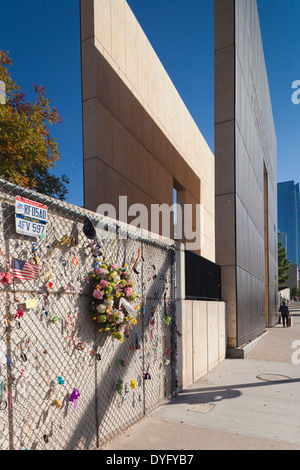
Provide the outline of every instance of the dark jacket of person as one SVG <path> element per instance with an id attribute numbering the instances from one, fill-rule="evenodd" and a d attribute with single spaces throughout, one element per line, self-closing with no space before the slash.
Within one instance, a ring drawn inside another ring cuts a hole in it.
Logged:
<path id="1" fill-rule="evenodd" d="M 288 316 L 289 314 L 289 308 L 286 304 L 282 304 L 284 305 L 281 305 L 279 311 L 282 314 L 280 315 L 284 315 Z"/>

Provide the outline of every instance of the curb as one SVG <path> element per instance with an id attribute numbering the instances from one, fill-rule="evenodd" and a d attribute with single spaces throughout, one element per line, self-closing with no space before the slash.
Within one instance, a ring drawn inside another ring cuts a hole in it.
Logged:
<path id="1" fill-rule="evenodd" d="M 226 353 L 226 358 L 233 359 L 244 359 L 252 350 L 257 344 L 268 332 L 269 331 L 265 331 L 259 336 L 253 340 L 252 340 L 248 343 L 237 348 L 227 348 Z"/>

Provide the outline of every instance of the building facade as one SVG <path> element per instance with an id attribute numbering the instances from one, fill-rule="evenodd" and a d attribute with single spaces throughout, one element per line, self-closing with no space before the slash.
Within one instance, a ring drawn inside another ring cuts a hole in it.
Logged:
<path id="1" fill-rule="evenodd" d="M 215 184 L 214 157 L 212 153 L 130 8 L 125 0 L 81 0 L 82 113 L 83 117 L 84 193 L 86 208 L 97 211 L 99 205 L 110 204 L 117 210 L 112 218 L 131 224 L 130 213 L 126 221 L 120 218 L 120 196 L 126 196 L 128 209 L 139 203 L 148 209 L 150 215 L 154 204 L 172 206 L 175 199 L 182 210 L 181 223 L 178 210 L 173 220 L 173 227 L 179 232 L 184 224 L 184 233 L 178 236 L 180 248 L 176 250 L 176 322 L 181 335 L 177 342 L 178 360 L 178 388 L 188 386 L 225 358 L 226 351 L 225 316 L 225 303 L 218 301 L 187 301 L 185 294 L 185 251 L 187 244 L 186 230 L 200 236 L 200 246 L 192 251 L 211 262 L 215 263 Z M 144 227 L 142 220 L 140 227 L 154 232 L 149 219 Z M 201 208 L 200 228 L 197 224 L 197 207 Z M 192 209 L 192 213 L 187 213 L 186 206 Z M 167 235 L 159 230 L 159 235 Z"/>
<path id="2" fill-rule="evenodd" d="M 171 207 L 173 203 L 173 192 L 175 188 L 179 206 L 190 205 L 193 209 L 192 217 L 182 214 L 186 232 L 196 232 L 199 214 L 195 213 L 197 205 L 201 206 L 201 242 L 195 251 L 211 261 L 215 260 L 214 157 L 129 6 L 125 0 L 82 0 L 81 5 L 81 34 L 84 170 L 84 206 L 95 211 L 99 205 L 105 203 L 112 204 L 116 209 L 116 218 L 119 218 L 119 196 L 126 196 L 128 208 L 138 203 L 148 208 L 149 218 L 142 227 L 154 231 L 150 219 L 151 205 L 166 204 Z M 187 238 L 184 230 L 179 240 L 185 242 Z M 133 218 L 129 216 L 125 222 L 131 223 Z M 168 235 L 159 230 L 159 234 Z"/>
<path id="3" fill-rule="evenodd" d="M 222 268 L 222 294 L 227 306 L 227 339 L 229 348 L 236 348 L 257 336 L 268 326 L 276 324 L 277 295 L 277 161 L 276 138 L 259 22 L 256 0 L 215 0 L 215 135 L 216 211 L 216 261 Z"/>
<path id="4" fill-rule="evenodd" d="M 203 209 L 202 242 L 197 254 L 221 266 L 222 298 L 226 303 L 227 343 L 230 349 L 238 347 L 254 338 L 277 321 L 277 171 L 276 138 L 262 44 L 256 0 L 215 0 L 215 157 L 211 152 L 135 17 L 125 0 L 81 0 L 81 37 L 85 207 L 95 211 L 100 204 L 108 203 L 116 207 L 118 219 L 119 195 L 127 196 L 129 206 L 140 203 L 151 209 L 153 203 L 172 205 L 174 190 L 179 204 L 201 205 Z M 196 217 L 194 213 L 191 219 L 183 216 L 191 231 L 196 231 Z M 182 303 L 182 320 L 188 322 L 188 313 Z"/>

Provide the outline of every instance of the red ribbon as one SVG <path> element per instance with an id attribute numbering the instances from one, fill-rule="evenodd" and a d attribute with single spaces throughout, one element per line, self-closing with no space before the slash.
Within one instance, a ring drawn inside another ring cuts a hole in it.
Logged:
<path id="1" fill-rule="evenodd" d="M 21 307 L 15 315 L 14 318 L 21 318 L 24 314 L 23 309 L 22 311 Z"/>

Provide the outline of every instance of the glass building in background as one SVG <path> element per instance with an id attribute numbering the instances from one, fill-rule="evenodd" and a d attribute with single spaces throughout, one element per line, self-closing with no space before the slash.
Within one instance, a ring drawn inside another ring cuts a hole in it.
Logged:
<path id="1" fill-rule="evenodd" d="M 299 259 L 299 251 L 300 221 L 300 216 L 299 211 L 300 207 L 299 190 L 299 183 L 295 184 L 294 181 L 289 181 L 283 182 L 277 184 L 278 210 L 278 228 L 279 232 L 287 235 L 284 236 L 286 243 L 287 257 L 291 263 L 300 266 Z M 281 238 L 278 239 L 282 242 Z"/>
<path id="2" fill-rule="evenodd" d="M 287 234 L 283 232 L 280 232 L 278 235 L 278 240 L 287 251 Z"/>

